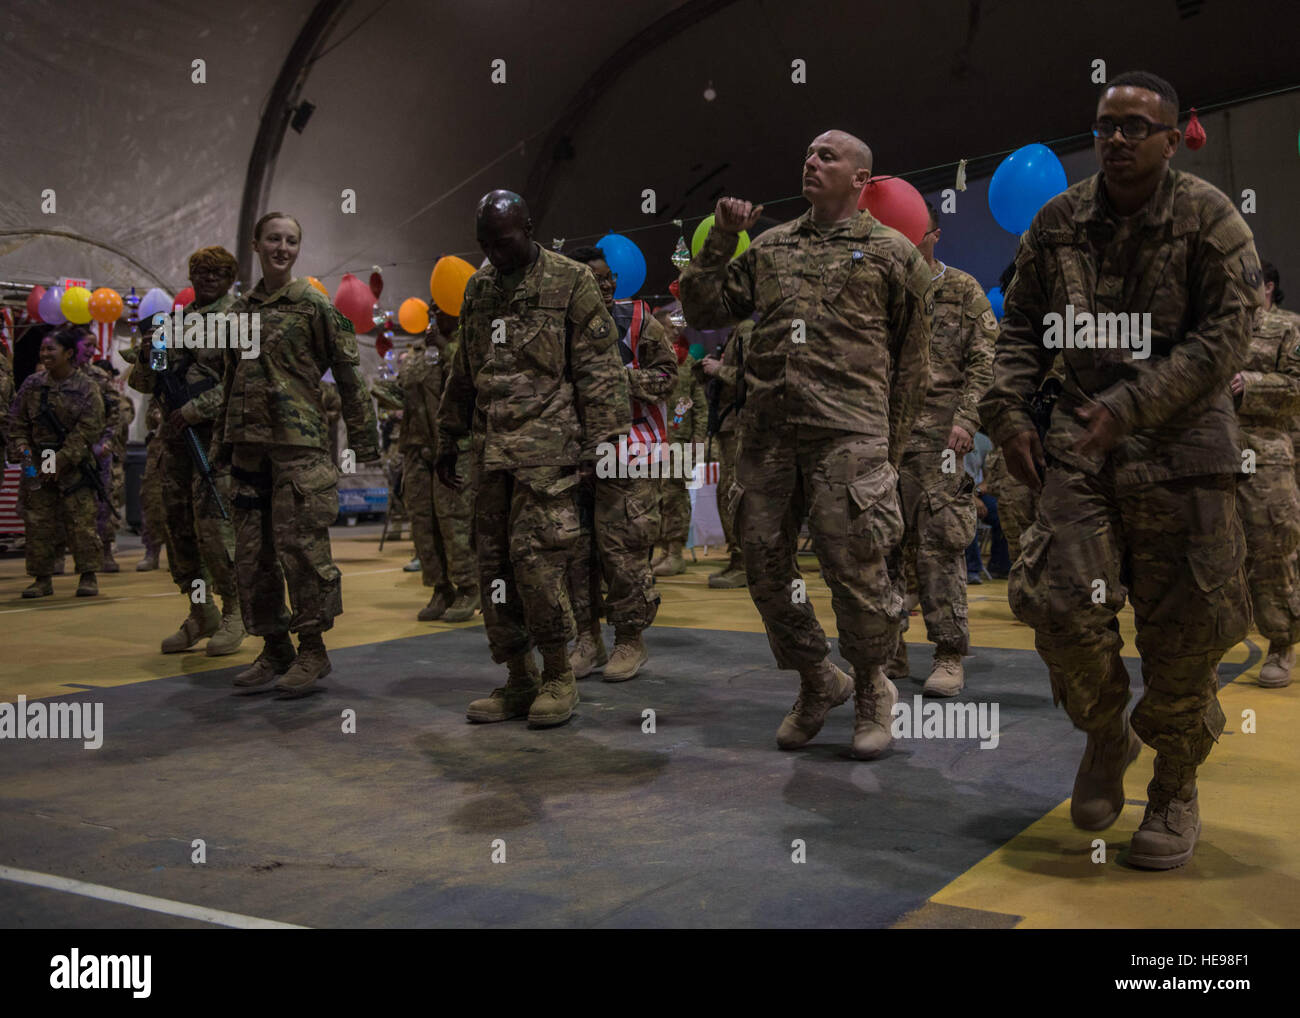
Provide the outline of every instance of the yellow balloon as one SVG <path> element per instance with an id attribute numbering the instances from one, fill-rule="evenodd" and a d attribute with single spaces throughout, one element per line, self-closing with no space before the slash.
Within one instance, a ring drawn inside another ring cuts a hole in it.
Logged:
<path id="1" fill-rule="evenodd" d="M 467 283 L 476 270 L 471 264 L 455 256 L 445 256 L 436 263 L 431 275 L 430 284 L 431 295 L 438 308 L 451 316 L 459 316 Z"/>
<path id="2" fill-rule="evenodd" d="M 308 276 L 307 279 L 312 286 L 319 291 L 329 297 L 329 292 L 325 285 L 317 278 L 312 276 Z"/>
<path id="3" fill-rule="evenodd" d="M 86 324 L 92 319 L 89 305 L 91 297 L 90 291 L 82 287 L 71 287 L 63 295 L 60 302 L 60 309 L 67 319 L 76 324 Z"/>
<path id="4" fill-rule="evenodd" d="M 427 329 L 429 322 L 429 310 L 427 304 L 418 298 L 413 297 L 407 299 L 400 305 L 398 317 L 401 327 L 410 334 L 422 334 Z"/>

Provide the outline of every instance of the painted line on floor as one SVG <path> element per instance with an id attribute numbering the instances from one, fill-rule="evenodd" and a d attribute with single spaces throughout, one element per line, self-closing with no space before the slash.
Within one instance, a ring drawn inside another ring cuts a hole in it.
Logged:
<path id="1" fill-rule="evenodd" d="M 232 928 L 251 929 L 305 929 L 305 927 L 165 899 L 58 876 L 0 865 L 0 879 L 22 884 L 70 893 L 132 907 Z"/>

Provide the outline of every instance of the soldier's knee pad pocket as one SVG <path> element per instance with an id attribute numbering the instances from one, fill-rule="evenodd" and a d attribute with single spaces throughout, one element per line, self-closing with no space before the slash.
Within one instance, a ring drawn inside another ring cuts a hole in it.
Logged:
<path id="1" fill-rule="evenodd" d="M 967 475 L 956 490 L 931 490 L 926 495 L 929 512 L 922 541 L 924 546 L 945 552 L 953 553 L 964 550 L 974 538 L 977 526 L 977 513 L 973 499 L 973 481 Z"/>
<path id="2" fill-rule="evenodd" d="M 1225 540 L 1190 545 L 1186 553 L 1190 572 L 1208 607 L 1208 619 L 1213 628 L 1214 644 L 1218 646 L 1231 646 L 1245 637 L 1252 619 L 1251 602 L 1245 581 L 1244 568 L 1246 553 L 1244 536 L 1238 528 L 1230 528 Z"/>
<path id="3" fill-rule="evenodd" d="M 1023 533 L 1021 539 L 1021 555 L 1013 565 L 1009 579 L 1008 600 L 1013 613 L 1019 620 L 1036 629 L 1046 627 L 1050 618 L 1051 599 L 1048 573 L 1049 563 L 1048 550 L 1052 540 L 1052 530 L 1036 520 Z"/>
<path id="4" fill-rule="evenodd" d="M 848 537 L 856 542 L 865 542 L 871 553 L 887 554 L 903 538 L 904 524 L 897 488 L 897 474 L 892 464 L 885 462 L 847 484 L 846 520 Z"/>

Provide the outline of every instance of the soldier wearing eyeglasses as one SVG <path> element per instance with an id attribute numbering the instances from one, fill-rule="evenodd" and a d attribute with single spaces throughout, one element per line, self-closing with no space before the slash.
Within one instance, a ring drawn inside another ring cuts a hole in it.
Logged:
<path id="1" fill-rule="evenodd" d="M 1250 629 L 1251 615 L 1244 574 L 1245 543 L 1234 495 L 1243 449 L 1228 381 L 1245 365 L 1255 308 L 1261 303 L 1261 274 L 1251 233 L 1229 197 L 1203 180 L 1168 166 L 1180 143 L 1177 94 L 1169 83 L 1152 74 L 1134 71 L 1104 87 L 1093 126 L 1101 172 L 1048 201 L 1021 240 L 995 355 L 993 386 L 979 406 L 986 431 L 1004 450 L 1009 471 L 1041 494 L 1037 520 L 1027 532 L 1008 589 L 1013 612 L 1036 631 L 1036 647 L 1049 668 L 1054 697 L 1088 738 L 1070 804 L 1075 826 L 1098 831 L 1116 822 L 1125 802 L 1123 775 L 1146 741 L 1157 753 L 1144 817 L 1127 859 L 1139 868 L 1170 869 L 1190 861 L 1200 829 L 1195 775 L 1226 724 L 1217 696 L 1219 660 Z M 1026 404 L 1058 353 L 1044 344 L 1048 315 L 1071 307 L 1076 315 L 1149 314 L 1150 343 L 1146 350 L 1074 345 L 1063 350 L 1064 389 L 1041 444 Z M 1133 603 L 1145 690 L 1128 720 L 1129 682 L 1117 616 L 1127 596 Z"/>

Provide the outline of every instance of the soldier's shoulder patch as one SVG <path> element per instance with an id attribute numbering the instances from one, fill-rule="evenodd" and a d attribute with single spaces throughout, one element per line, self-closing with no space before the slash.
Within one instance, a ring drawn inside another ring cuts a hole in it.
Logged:
<path id="1" fill-rule="evenodd" d="M 609 327 L 609 323 L 606 317 L 598 314 L 593 317 L 594 323 L 591 329 L 591 334 L 594 338 L 603 339 L 607 337 L 610 331 Z"/>
<path id="2" fill-rule="evenodd" d="M 1242 274 L 1242 278 L 1252 289 L 1260 287 L 1263 281 L 1262 272 L 1259 265 L 1251 255 L 1246 255 L 1241 259 Z"/>
<path id="3" fill-rule="evenodd" d="M 998 325 L 996 317 L 991 308 L 986 308 L 983 312 L 980 318 L 981 323 L 984 328 L 990 331 L 997 331 Z"/>

